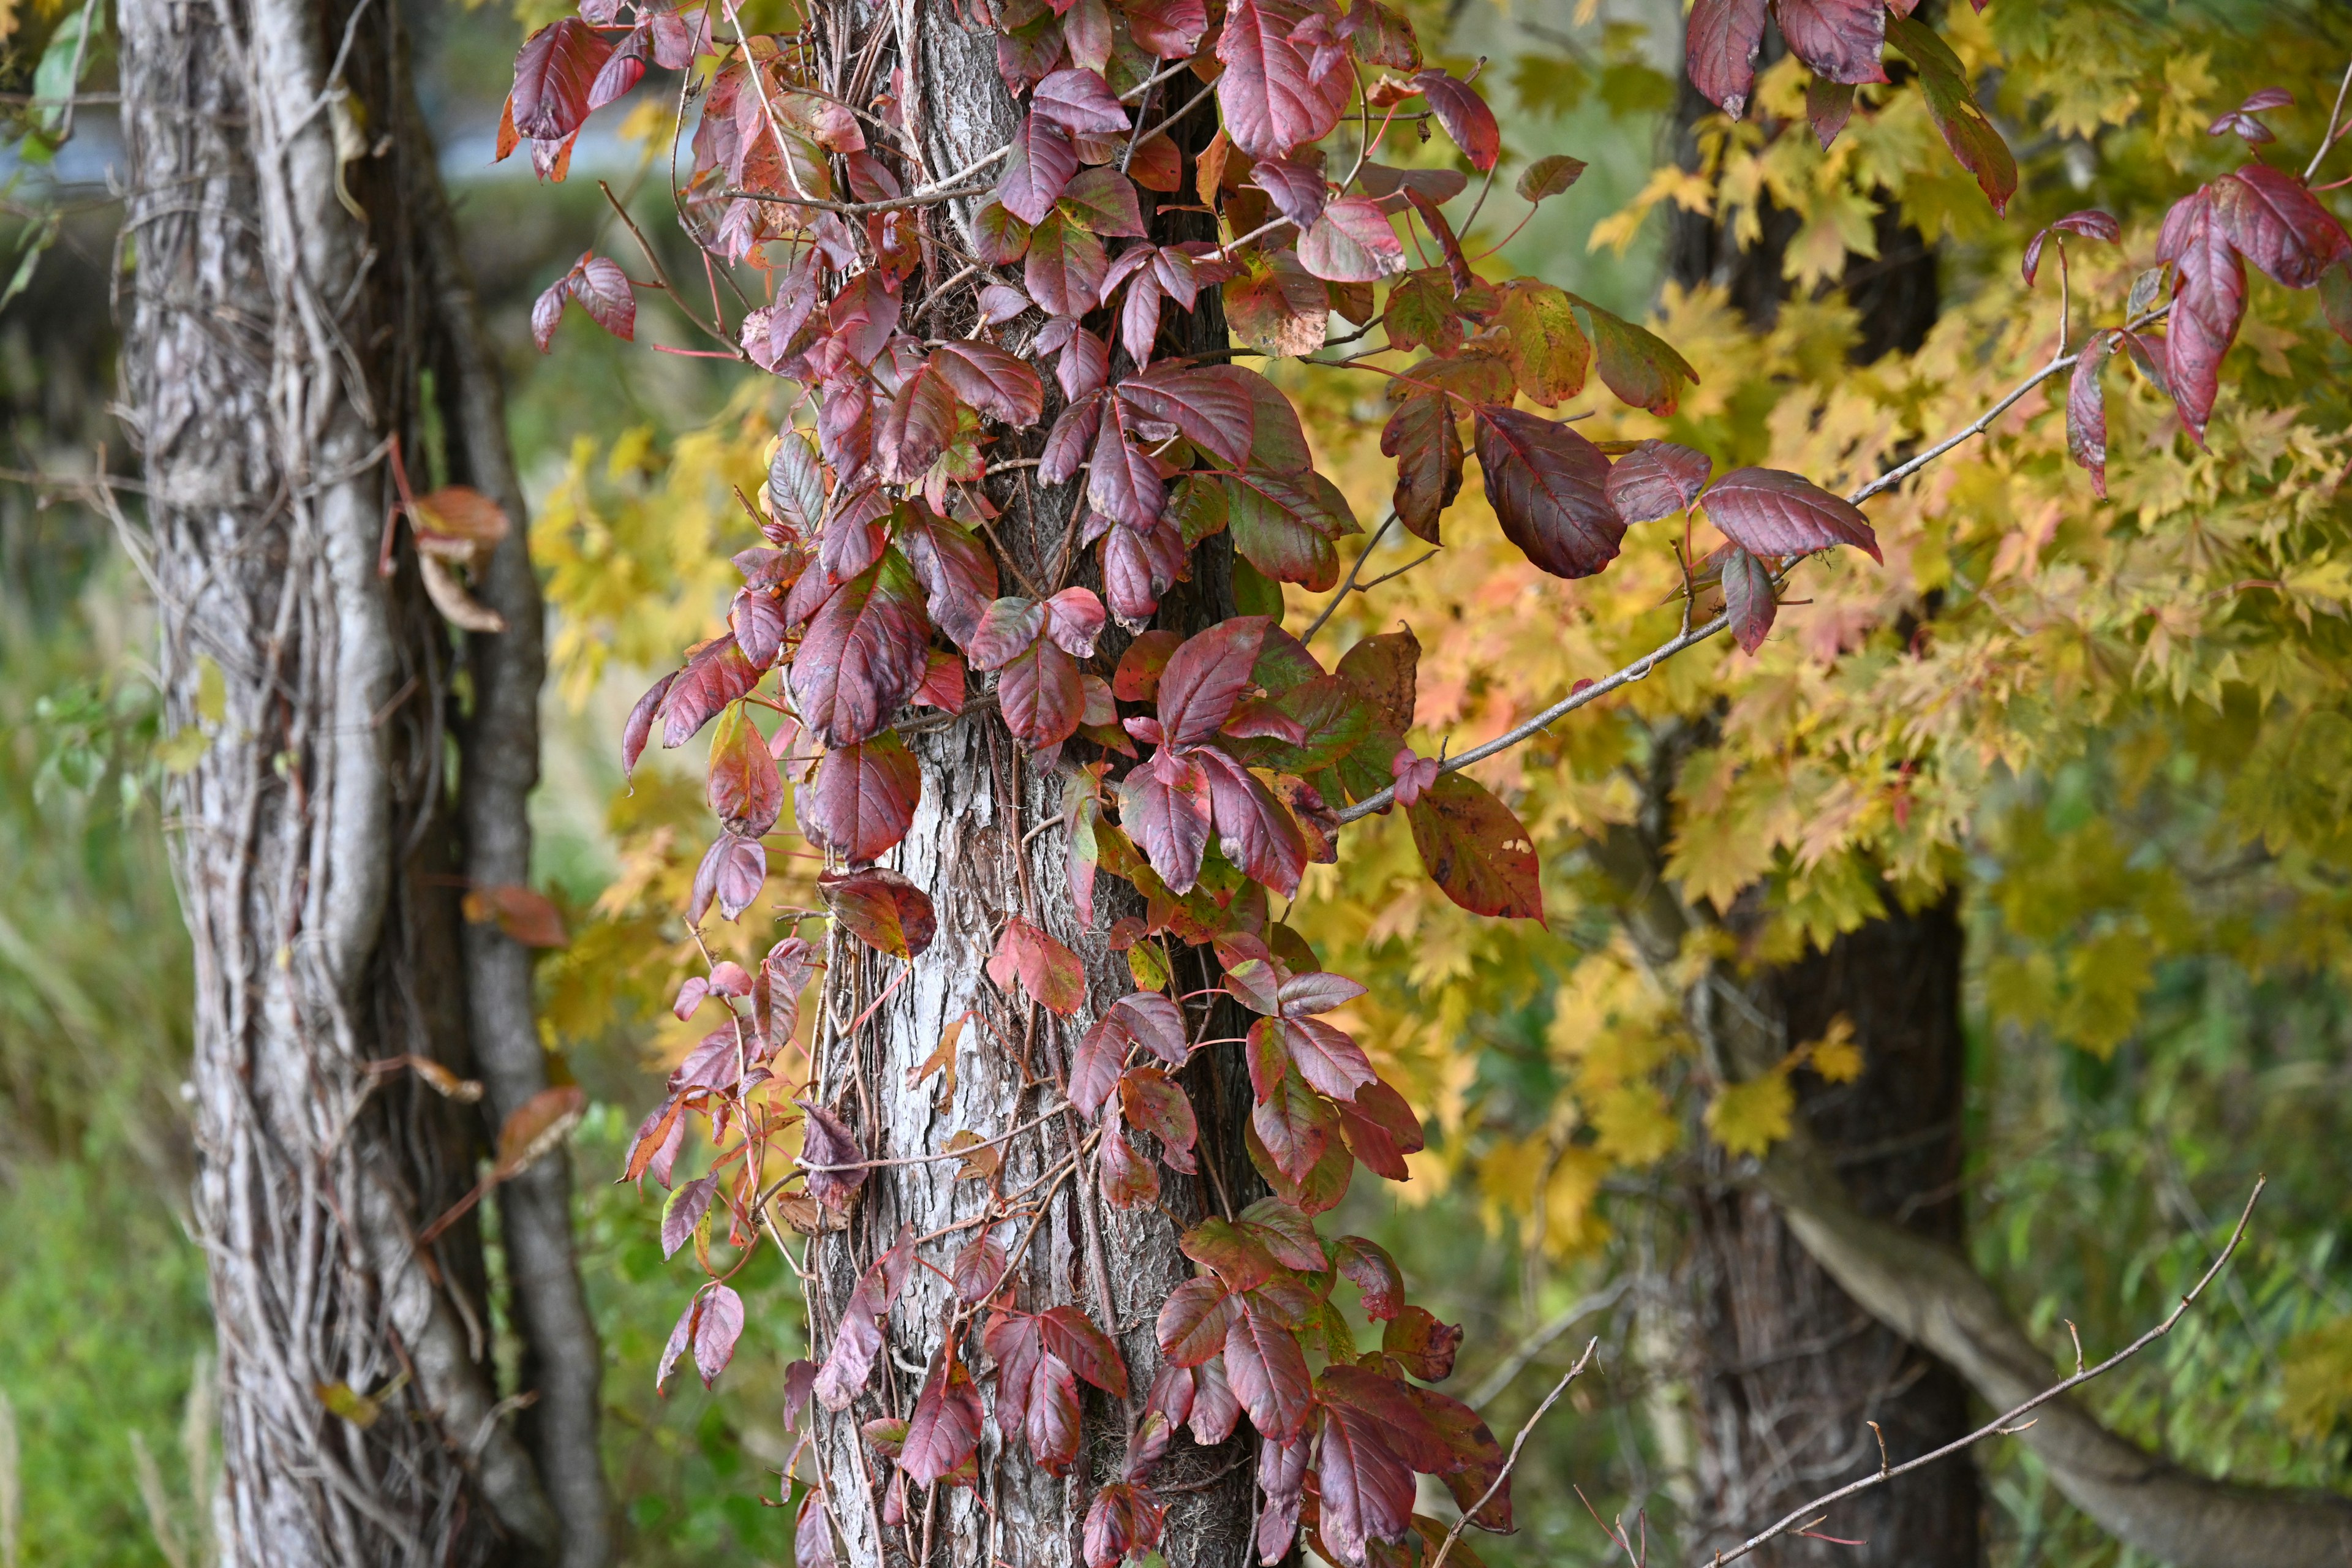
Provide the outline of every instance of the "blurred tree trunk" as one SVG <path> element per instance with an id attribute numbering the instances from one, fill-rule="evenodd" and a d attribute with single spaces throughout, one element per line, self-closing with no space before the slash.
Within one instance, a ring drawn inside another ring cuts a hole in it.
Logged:
<path id="1" fill-rule="evenodd" d="M 160 606 L 168 722 L 210 742 L 172 791 L 173 866 L 196 956 L 195 1205 L 219 1329 L 225 1479 L 215 1511 L 227 1563 L 603 1563 L 607 1531 L 595 1455 L 596 1350 L 570 1252 L 567 1174 L 552 1158 L 501 1193 L 507 1267 L 532 1415 L 520 1438 L 494 1384 L 489 1292 L 478 1228 L 470 1218 L 422 1247 L 417 1235 L 471 1188 L 488 1131 L 547 1081 L 530 1015 L 529 952 L 459 912 L 465 887 L 523 882 L 530 844 L 521 804 L 536 773 L 539 616 L 495 382 L 459 268 L 429 141 L 414 110 L 397 10 L 303 0 L 129 1 L 121 7 L 123 118 L 132 172 L 124 243 L 136 266 L 126 329 L 123 395 L 150 496 L 143 563 Z M 425 592 L 404 530 L 395 576 L 378 576 L 396 436 L 424 487 L 428 370 L 450 473 L 497 499 L 516 524 L 475 586 L 508 627 L 457 645 Z M 482 1111 L 436 1093 L 412 1060 L 488 1080 Z M 447 757 L 461 667 L 472 677 L 453 802 Z"/>
<path id="2" fill-rule="evenodd" d="M 1969 1429 L 1967 1389 L 1956 1373 L 1873 1318 L 1808 1254 L 1769 1197 L 1731 1176 L 1721 1150 L 1705 1145 L 1702 1173 L 1686 1195 L 1695 1226 L 1688 1283 L 1692 1303 L 1699 1551 L 1724 1550 L 1821 1493 L 1875 1470 L 1885 1455 L 1896 1464 L 1961 1436 Z M 1959 1008 L 1962 936 L 1954 897 L 1914 913 L 1885 890 L 1887 913 L 1788 966 L 1711 976 L 1694 997 L 1693 1018 L 1718 1078 L 1743 1079 L 1845 1017 L 1864 1055 L 1863 1078 L 1844 1086 L 1798 1072 L 1800 1113 L 1832 1158 L 1851 1200 L 1861 1212 L 1948 1244 L 1959 1241 L 1964 1041 Z M 1759 1554 L 1773 1564 L 1970 1568 L 1980 1559 L 1980 1491 L 1973 1463 L 1961 1458 L 1842 1504 L 1822 1531 L 1865 1546 L 1785 1536 Z M 1843 291 L 1858 315 L 1857 363 L 1921 345 L 1939 309 L 1934 253 L 1888 205 L 1876 213 L 1877 258 L 1849 257 Z M 1743 248 L 1706 216 L 1674 209 L 1669 219 L 1668 273 L 1684 287 L 1719 286 L 1754 325 L 1769 326 L 1788 291 L 1781 263 L 1798 226 L 1793 215 L 1768 207 L 1759 241 Z M 1651 767 L 1652 821 L 1613 846 L 1626 887 L 1655 886 L 1666 840 L 1666 805 L 1682 757 L 1704 737 L 1686 731 L 1663 737 Z M 1664 957 L 1702 916 L 1653 896 L 1644 945 Z M 1713 110 L 1684 79 L 1677 115 L 1678 156 L 1694 161 L 1693 125 Z"/>
<path id="3" fill-rule="evenodd" d="M 1142 908 L 1105 878 L 1093 922 L 1080 920 L 1069 889 L 1061 776 L 1017 745 L 992 707 L 972 706 L 952 722 L 909 737 L 922 771 L 920 805 L 893 863 L 932 899 L 938 935 L 910 966 L 885 961 L 837 936 L 829 948 L 814 1097 L 843 1117 L 871 1160 L 925 1155 L 960 1128 L 992 1139 L 1036 1116 L 1037 1089 L 1066 1073 L 1079 1034 L 1033 1003 L 983 984 L 980 973 L 1009 914 L 1024 914 L 1078 954 L 1087 971 L 1089 1017 L 1137 989 L 1123 958 L 1105 942 L 1110 921 Z M 1082 1385 L 1082 1449 L 1067 1478 L 1050 1478 L 1026 1453 L 1004 1454 L 994 1421 L 984 1424 L 977 1487 L 897 1490 L 898 1471 L 873 1461 L 860 1422 L 906 1415 L 941 1352 L 954 1298 L 932 1270 L 913 1269 L 888 1321 L 870 1389 L 839 1416 L 818 1416 L 826 1500 L 855 1568 L 879 1568 L 887 1562 L 1067 1568 L 1082 1563 L 1081 1530 L 1097 1487 L 1113 1479 L 1160 1359 L 1154 1331 L 1159 1303 L 1192 1270 L 1170 1216 L 1190 1222 L 1217 1209 L 1217 1181 L 1236 1205 L 1264 1194 L 1242 1142 L 1250 1104 L 1245 1069 L 1232 1047 L 1215 1047 L 1181 1076 L 1200 1111 L 1202 1175 L 1164 1174 L 1160 1209 L 1116 1210 L 1101 1199 L 1087 1161 L 1073 1179 L 1051 1182 L 1031 1246 L 1011 1260 L 1023 1309 L 1076 1303 L 1117 1340 L 1129 1376 L 1126 1402 Z M 994 1183 L 960 1181 L 951 1163 L 912 1163 L 869 1172 L 845 1231 L 816 1244 L 809 1293 L 813 1333 L 829 1345 L 858 1274 L 908 1226 L 926 1237 L 977 1218 L 992 1184 L 1013 1193 L 1067 1163 L 1086 1129 L 1073 1113 L 1008 1144 Z M 999 74 L 994 35 L 967 31 L 946 4 L 932 0 L 902 12 L 875 79 L 887 78 L 910 43 L 916 67 L 905 100 L 922 107 L 916 131 L 933 176 L 961 168 L 1006 143 L 1020 118 Z M 1239 1434 L 1206 1451 L 1179 1435 L 1153 1480 L 1170 1490 L 1164 1554 L 1171 1563 L 1236 1565 L 1250 1559 L 1255 1442 L 1244 1422 Z M 1099 590 L 1092 551 L 1070 548 L 1084 481 L 1042 488 L 1015 472 L 992 485 L 996 536 L 1019 571 L 1053 590 L 1061 570 Z M 1234 614 L 1231 539 L 1219 534 L 1195 550 L 1192 576 L 1163 601 L 1155 624 L 1193 632 Z M 1192 313 L 1168 312 L 1161 336 L 1180 352 L 1209 352 L 1228 342 L 1218 293 L 1207 289 Z M 928 1065 L 950 1024 L 970 1011 L 949 1102 Z M 863 47 L 862 26 L 892 26 L 891 14 L 837 1 L 847 50 Z M 1208 219 L 1171 213 L 1150 220 L 1161 243 L 1209 237 Z M 1216 121 L 1203 110 L 1171 133 L 1187 153 L 1206 142 Z M 931 316 L 951 336 L 973 320 L 969 289 Z M 1187 991 L 1215 982 L 1189 966 L 1178 977 Z M 1003 1225 L 996 1239 L 1011 1248 L 1025 1226 Z M 971 201 L 932 222 L 968 221 Z M 1034 454 L 1053 414 L 1027 437 Z M 1113 379 L 1133 368 L 1117 349 Z M 839 1025 L 872 1016 L 846 1038 Z M 976 1355 L 977 1322 L 962 1337 Z"/>

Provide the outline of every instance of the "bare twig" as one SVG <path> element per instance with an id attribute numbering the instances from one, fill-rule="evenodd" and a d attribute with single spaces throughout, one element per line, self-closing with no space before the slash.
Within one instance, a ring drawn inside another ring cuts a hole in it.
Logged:
<path id="1" fill-rule="evenodd" d="M 1598 1339 L 1591 1340 L 1578 1360 L 1559 1381 L 1519 1430 L 1498 1474 L 1476 1500 L 1461 1513 L 1430 1563 L 1429 1568 L 1442 1568 L 1454 1543 L 1469 1522 L 1504 1488 L 1532 1431 L 1573 1381 L 1585 1370 L 1597 1352 Z"/>
<path id="2" fill-rule="evenodd" d="M 2259 1176 L 2226 1245 L 2196 1283 L 2164 1319 L 2112 1356 L 2051 1386 L 1968 1435 L 1927 1454 L 1889 1468 L 1883 1460 L 1880 1470 L 1810 1501 L 1735 1549 L 1708 1558 L 1706 1568 L 1723 1568 L 1780 1535 L 1822 1521 L 1822 1509 L 1962 1451 L 1989 1437 L 2022 1431 L 2033 1423 L 2016 1424 L 2019 1417 L 2124 1363 L 2168 1332 L 2223 1269 L 2242 1242 L 2254 1207 L 2266 1185 L 2266 1178 Z"/>
<path id="3" fill-rule="evenodd" d="M 2348 62 L 2332 109 L 2327 127 L 2302 178 L 2306 185 L 2315 174 L 2329 150 L 2341 133 L 2338 128 L 2346 101 L 2347 89 L 2352 89 L 2352 62 Z"/>
<path id="4" fill-rule="evenodd" d="M 1324 607 L 1300 635 L 1301 643 L 1309 642 L 1355 588 L 1358 576 L 1371 553 L 1399 520 L 1392 510 L 1360 552 L 1345 579 Z"/>

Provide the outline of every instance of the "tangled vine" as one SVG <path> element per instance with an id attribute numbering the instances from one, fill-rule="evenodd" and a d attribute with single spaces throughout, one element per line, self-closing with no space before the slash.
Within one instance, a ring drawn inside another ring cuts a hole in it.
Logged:
<path id="1" fill-rule="evenodd" d="M 1167 1506 L 1155 1469 L 1179 1432 L 1214 1447 L 1247 1422 L 1259 1436 L 1256 1552 L 1271 1564 L 1303 1536 L 1327 1561 L 1401 1565 L 1446 1554 L 1459 1531 L 1413 1511 L 1416 1473 L 1440 1477 L 1475 1526 L 1509 1529 L 1508 1459 L 1478 1414 L 1440 1391 L 1461 1332 L 1408 1302 L 1396 1264 L 1373 1242 L 1318 1232 L 1358 1166 L 1401 1182 L 1423 1136 L 1414 1110 L 1329 1015 L 1360 993 L 1272 912 L 1356 817 L 1402 807 L 1428 874 L 1461 906 L 1486 916 L 1542 918 L 1536 849 L 1507 804 L 1460 770 L 1722 629 L 1752 653 L 1774 624 L 1786 575 L 1815 551 L 1878 548 L 1858 502 L 1903 480 L 2055 374 L 2070 371 L 2069 448 L 2097 480 L 2105 458 L 2100 372 L 2119 347 L 2171 394 L 2200 440 L 2244 303 L 2246 259 L 2288 288 L 2321 287 L 2331 321 L 2352 336 L 2352 244 L 2301 180 L 2256 161 L 2183 198 L 2124 318 L 2049 364 L 1976 424 L 1847 498 L 1769 468 L 1715 475 L 1706 455 L 1661 440 L 1596 444 L 1549 413 L 1597 380 L 1625 405 L 1667 415 L 1695 370 L 1646 329 L 1538 279 L 1487 278 L 1464 241 L 1494 190 L 1501 135 L 1474 82 L 1425 63 L 1409 22 L 1382 0 L 971 0 L 953 25 L 986 37 L 1020 119 L 1008 142 L 957 169 L 927 153 L 907 13 L 829 5 L 794 32 L 747 35 L 730 1 L 685 13 L 648 0 L 591 0 L 524 43 L 499 142 L 561 179 L 583 121 L 661 65 L 700 106 L 677 212 L 709 258 L 759 269 L 767 297 L 729 324 L 713 275 L 709 318 L 661 270 L 639 283 L 611 258 L 587 255 L 539 300 L 533 328 L 543 349 L 570 302 L 629 338 L 640 289 L 662 293 L 730 357 L 793 384 L 724 634 L 690 650 L 629 715 L 624 762 L 711 728 L 707 795 L 723 826 L 700 864 L 688 917 L 739 920 L 758 900 L 791 779 L 800 831 L 821 853 L 832 938 L 910 964 L 937 925 L 925 890 L 884 862 L 914 824 L 924 780 L 906 733 L 983 709 L 1063 783 L 1069 897 L 1091 929 L 1104 875 L 1134 889 L 1106 934 L 1135 989 L 1095 1010 L 1081 959 L 1026 910 L 1003 910 L 986 978 L 1067 1033 L 1034 1119 L 939 1152 L 989 1179 L 1006 1144 L 1052 1120 L 1083 1118 L 1066 1155 L 949 1234 L 905 1232 L 862 1272 L 826 1342 L 789 1373 L 788 1418 L 869 1398 L 887 1317 L 919 1268 L 952 1287 L 951 1319 L 913 1402 L 861 1426 L 890 1476 L 878 1525 L 904 1525 L 909 1489 L 972 1485 L 986 1422 L 1053 1476 L 1079 1458 L 1081 1383 L 1126 1401 L 1131 1382 L 1114 1331 L 1080 1305 L 1020 1300 L 1012 1275 L 1053 1194 L 1075 1181 L 1120 1210 L 1156 1206 L 1169 1175 L 1199 1179 L 1200 1115 L 1178 1075 L 1203 1049 L 1239 1045 L 1250 1081 L 1247 1156 L 1273 1195 L 1236 1206 L 1221 1186 L 1181 1246 L 1200 1270 L 1158 1306 L 1159 1358 L 1116 1473 L 1091 1485 L 1083 1554 L 1100 1568 L 1159 1545 Z M 1606 569 L 1630 529 L 1703 510 L 1725 542 L 1685 565 L 1683 634 L 1483 748 L 1439 759 L 1409 748 L 1419 647 L 1408 629 L 1362 638 L 1329 668 L 1279 623 L 1279 584 L 1345 597 L 1339 541 L 1362 531 L 1276 384 L 1234 358 L 1283 357 L 1385 379 L 1395 525 L 1434 546 L 1473 452 L 1504 534 L 1544 573 L 1577 579 Z M 719 1011 L 635 1138 L 625 1176 L 666 1185 L 698 1116 L 717 1152 L 664 1208 L 665 1248 L 694 1246 L 707 1270 L 663 1357 L 718 1377 L 744 1326 L 744 1305 L 705 1245 L 719 1225 L 740 1252 L 836 1230 L 875 1167 L 797 1037 L 803 993 L 827 958 L 793 926 L 754 971 L 719 960 L 684 985 L 676 1012 Z M 1777 0 L 1768 12 L 1814 79 L 1806 112 L 1826 146 L 1898 50 L 1948 144 L 2000 208 L 2018 173 L 1951 50 L 1904 5 Z M 1692 79 L 1735 119 L 1750 96 L 1767 0 L 1696 0 L 1688 26 Z M 1237 611 L 1188 635 L 1156 621 L 1218 534 L 1234 553 Z M 1382 146 L 1435 127 L 1469 171 L 1383 164 Z M 994 525 L 1010 507 L 1059 518 L 1057 551 L 1012 552 Z M 797 1518 L 802 1563 L 837 1560 L 825 1491 L 812 1486 Z M 1558 154 L 1528 163 L 1515 187 L 1530 212 L 1583 171 Z M 2028 281 L 2047 243 L 2118 238 L 2105 214 L 2079 213 L 2033 239 Z M 1362 1352 L 1330 1296 L 1344 1280 L 1381 1337 Z M 1179 328 L 1214 304 L 1239 346 L 1205 349 Z M 2260 147 L 2266 94 L 2215 124 Z M 1237 1003 L 1251 1021 L 1220 1038 L 1212 1016 Z"/>

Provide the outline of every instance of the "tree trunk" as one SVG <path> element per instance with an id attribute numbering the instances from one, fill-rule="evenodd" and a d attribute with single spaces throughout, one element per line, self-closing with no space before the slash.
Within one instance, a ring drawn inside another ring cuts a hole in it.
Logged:
<path id="1" fill-rule="evenodd" d="M 1105 935 L 1112 919 L 1142 910 L 1105 878 L 1093 923 L 1080 921 L 1069 885 L 1061 775 L 1017 744 L 992 709 L 972 706 L 950 723 L 908 738 L 922 768 L 921 805 L 891 863 L 932 898 L 939 926 L 932 944 L 908 967 L 838 937 L 829 945 L 813 1097 L 842 1116 L 871 1160 L 934 1155 L 961 1129 L 991 1140 L 1031 1121 L 1055 1099 L 1080 1033 L 1136 984 Z M 1244 1069 L 1233 1047 L 1212 1047 L 1181 1078 L 1200 1111 L 1202 1175 L 1163 1174 L 1162 1209 L 1117 1210 L 1102 1201 L 1090 1169 L 1045 1184 L 1042 1216 L 1021 1250 L 1025 1224 L 998 1226 L 1022 1309 L 1076 1304 L 1115 1336 L 1129 1373 L 1125 1402 L 1082 1385 L 1082 1451 L 1066 1478 L 1053 1479 L 1025 1453 L 1006 1453 L 992 1418 L 984 1425 L 977 1487 L 903 1491 L 904 1524 L 888 1522 L 899 1472 L 875 1460 L 860 1423 L 909 1414 L 927 1372 L 938 1366 L 957 1301 L 940 1275 L 916 1268 L 887 1321 L 873 1383 L 846 1412 L 820 1419 L 819 1447 L 828 1503 L 855 1568 L 899 1563 L 1077 1568 L 1084 1520 L 1098 1486 L 1114 1479 L 1160 1360 L 1154 1330 L 1160 1302 L 1194 1269 L 1177 1247 L 1177 1226 L 1265 1194 L 1241 1137 L 1250 1106 Z M 1087 1129 L 1067 1110 L 1003 1147 L 1003 1166 L 991 1183 L 960 1181 L 953 1163 L 912 1163 L 869 1172 L 846 1231 L 817 1242 L 809 1292 L 812 1336 L 829 1344 L 858 1274 L 910 1226 L 924 1260 L 945 1269 L 994 1188 L 1013 1194 L 1068 1162 Z M 966 28 L 941 0 L 909 0 L 896 15 L 879 14 L 918 61 L 905 100 L 917 106 L 927 174 L 941 179 L 1004 145 L 1020 117 L 997 69 L 994 35 Z M 1171 1564 L 1239 1564 L 1248 1557 L 1256 1442 L 1245 1421 L 1224 1445 L 1203 1450 L 1179 1435 L 1151 1480 L 1170 1506 L 1162 1552 Z M 1087 973 L 1087 1004 L 1067 1021 L 994 987 L 981 973 L 1009 915 L 1032 919 L 1079 956 Z M 997 537 L 1022 570 L 1051 590 L 1085 486 L 1034 487 L 1019 471 L 992 483 Z M 1233 615 L 1231 540 L 1219 534 L 1194 552 L 1192 580 L 1166 597 L 1155 623 L 1190 633 Z M 1167 312 L 1161 334 L 1176 352 L 1208 353 L 1228 342 L 1216 290 L 1206 289 L 1193 313 Z M 948 1100 L 939 1078 L 918 1079 L 951 1024 L 970 1011 Z M 1209 219 L 1174 213 L 1150 220 L 1157 242 L 1213 237 Z M 1187 154 L 1209 140 L 1215 116 L 1205 105 L 1170 134 Z M 968 1363 L 986 1381 L 976 1318 L 958 1329 Z M 933 317 L 952 339 L 970 328 L 944 305 Z M 1097 588 L 1090 552 L 1079 552 L 1072 575 Z M 1214 984 L 1210 971 L 1179 973 L 1184 990 Z M 962 226 L 976 201 L 933 219 Z M 1115 350 L 1113 381 L 1133 367 Z M 876 13 L 839 6 L 847 22 Z"/>
<path id="2" fill-rule="evenodd" d="M 461 290 L 428 142 L 412 107 L 395 10 L 268 0 L 198 7 L 139 0 L 122 6 L 124 122 L 134 176 L 124 231 L 137 262 L 124 359 L 125 404 L 147 468 L 150 581 L 160 604 L 168 721 L 202 727 L 211 744 L 173 787 L 173 867 L 196 954 L 195 1205 L 219 1329 L 225 1474 L 215 1513 L 226 1563 L 431 1563 L 550 1560 L 564 1532 L 533 1459 L 505 1422 L 489 1363 L 490 1311 L 478 1229 L 463 1222 L 424 1248 L 415 1237 L 471 1187 L 485 1133 L 478 1112 L 436 1094 L 403 1058 L 490 1071 L 494 1114 L 514 1097 L 511 1039 L 491 1029 L 499 1006 L 528 1005 L 528 967 L 492 977 L 458 911 L 461 883 L 488 872 L 520 882 L 529 840 L 514 837 L 536 738 L 528 726 L 477 731 L 462 764 L 469 787 L 503 749 L 505 790 L 469 789 L 461 820 L 443 784 L 457 653 L 405 549 L 389 583 L 375 564 L 392 495 L 386 437 L 415 432 L 419 370 L 438 362 L 445 392 L 488 419 L 460 432 L 459 465 L 520 519 L 473 321 L 445 312 Z M 479 710 L 528 715 L 536 684 L 538 621 L 518 529 L 488 586 L 519 617 L 505 649 L 473 649 Z M 577 1487 L 556 1497 L 601 1556 L 602 1512 L 582 1514 Z M 545 1262 L 523 1254 L 530 1224 L 509 1219 L 514 1275 Z M 578 1451 L 578 1409 L 557 1395 L 549 1405 Z M 530 1290 L 518 1291 L 522 1331 L 538 1335 Z"/>
<path id="3" fill-rule="evenodd" d="M 1722 1550 L 1806 1500 L 1875 1469 L 1884 1457 L 1898 1464 L 1969 1431 L 1967 1389 L 1954 1372 L 1872 1318 L 1807 1251 L 1769 1196 L 1728 1180 L 1727 1160 L 1710 1143 L 1701 1177 L 1686 1194 L 1695 1224 L 1689 1283 L 1694 1310 L 1700 1550 Z M 1843 1087 L 1801 1074 L 1800 1113 L 1833 1153 L 1852 1201 L 1864 1212 L 1950 1244 L 1958 1242 L 1964 1040 L 1959 1013 L 1962 934 L 1951 900 L 1915 915 L 1894 905 L 1888 914 L 1786 968 L 1709 983 L 1721 1032 L 1754 1041 L 1751 1051 L 1725 1047 L 1732 1079 L 1744 1078 L 1846 1016 L 1864 1057 L 1864 1077 Z M 1980 1493 L 1973 1465 L 1959 1460 L 1845 1503 L 1823 1532 L 1865 1547 L 1785 1536 L 1761 1553 L 1769 1563 L 1969 1568 L 1979 1560 Z M 1935 258 L 1923 238 L 1885 206 L 1876 216 L 1879 258 L 1849 257 L 1845 292 L 1860 315 L 1857 362 L 1918 347 L 1938 311 Z M 1743 248 L 1706 216 L 1675 209 L 1669 219 L 1668 268 L 1679 284 L 1720 286 L 1754 325 L 1769 325 L 1788 290 L 1781 264 L 1798 220 L 1767 204 L 1761 240 Z M 1690 128 L 1712 109 L 1685 78 L 1677 114 L 1678 153 L 1687 164 L 1696 153 Z M 1661 746 L 1651 789 L 1664 802 L 1687 742 Z M 1699 918 L 1679 908 L 1653 931 L 1652 945 Z M 1662 862 L 1655 838 L 1635 856 L 1644 876 Z"/>

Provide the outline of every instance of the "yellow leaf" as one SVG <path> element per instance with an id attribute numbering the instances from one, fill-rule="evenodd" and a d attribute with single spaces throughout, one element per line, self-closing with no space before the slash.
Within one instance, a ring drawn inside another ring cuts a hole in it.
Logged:
<path id="1" fill-rule="evenodd" d="M 2284 1394 L 2279 1414 L 2282 1423 L 2294 1436 L 2314 1444 L 2324 1440 L 2341 1425 L 2352 1420 L 2352 1317 L 2346 1317 L 2292 1339 L 2282 1349 L 2280 1356 Z"/>
<path id="2" fill-rule="evenodd" d="M 1850 1018 L 1842 1014 L 1833 1018 L 1824 1036 L 1803 1047 L 1815 1072 L 1831 1083 L 1854 1082 L 1861 1075 L 1864 1068 L 1863 1053 L 1854 1039 L 1854 1029 Z"/>
<path id="3" fill-rule="evenodd" d="M 1621 1165 L 1631 1166 L 1649 1165 L 1674 1151 L 1679 1142 L 1680 1127 L 1659 1088 L 1650 1083 L 1627 1083 L 1612 1088 L 1597 1098 L 1589 1108 L 1589 1116 L 1598 1135 L 1597 1149 Z"/>
<path id="4" fill-rule="evenodd" d="M 1703 1121 L 1716 1142 L 1731 1153 L 1760 1156 L 1791 1131 L 1795 1099 L 1785 1070 L 1777 1069 L 1748 1082 L 1724 1087 L 1706 1109 Z"/>
<path id="5" fill-rule="evenodd" d="M 224 675 L 217 662 L 209 655 L 200 655 L 197 661 L 198 678 L 194 706 L 198 718 L 206 723 L 216 725 L 222 722 L 226 715 L 226 693 Z"/>

